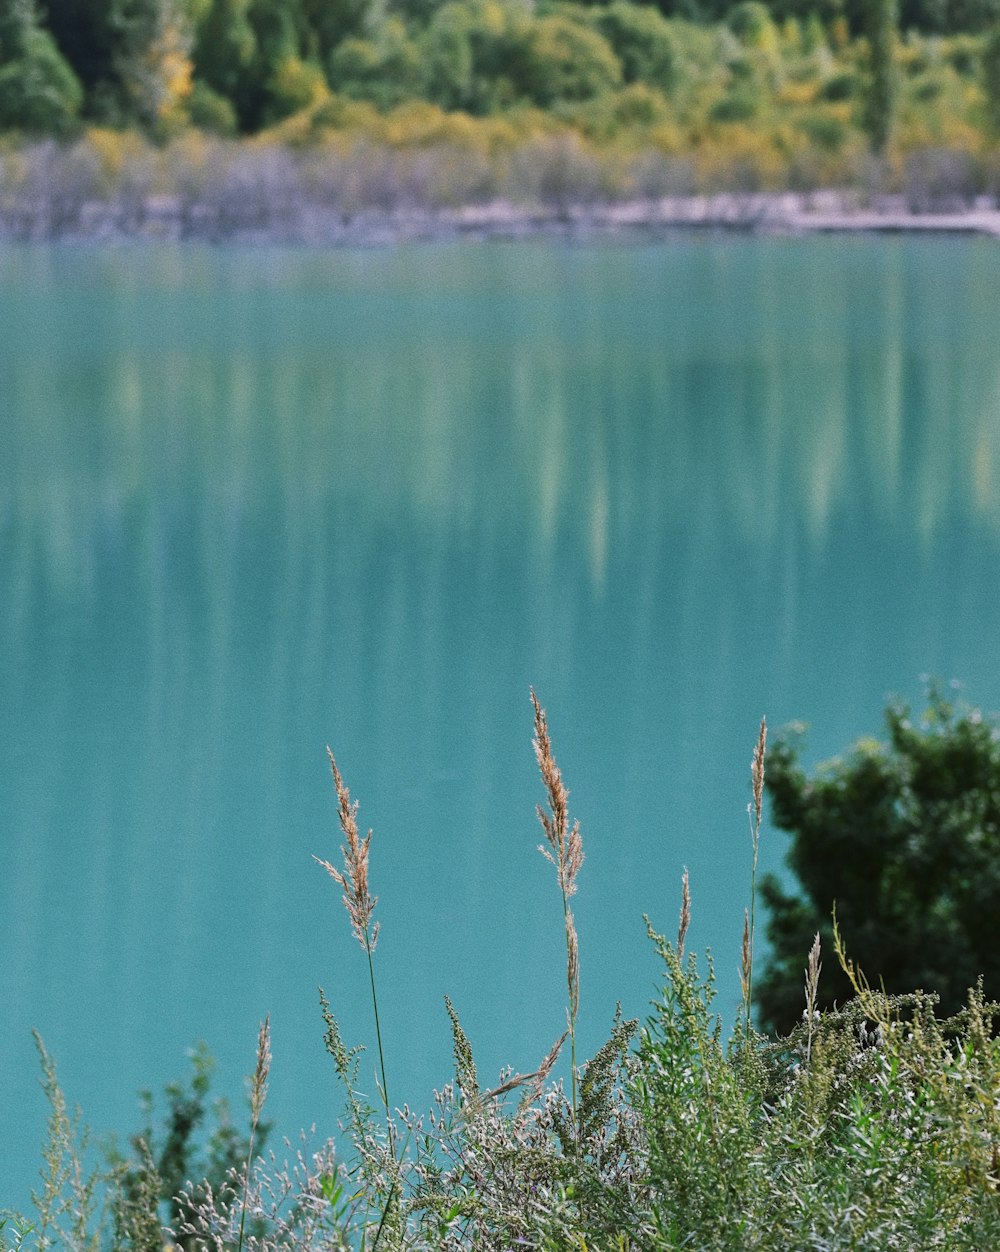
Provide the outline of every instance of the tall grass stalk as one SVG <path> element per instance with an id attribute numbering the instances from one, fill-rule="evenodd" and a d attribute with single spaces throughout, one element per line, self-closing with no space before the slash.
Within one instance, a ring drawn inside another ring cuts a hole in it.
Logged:
<path id="1" fill-rule="evenodd" d="M 578 1082 L 576 1052 L 576 1025 L 579 1008 L 579 967 L 578 938 L 569 901 L 577 889 L 576 878 L 584 860 L 578 821 L 569 826 L 568 793 L 553 754 L 545 712 L 532 688 L 530 695 L 534 710 L 535 739 L 534 750 L 549 801 L 549 813 L 539 804 L 537 811 L 549 848 L 539 845 L 539 851 L 555 866 L 562 897 L 567 954 L 568 1011 L 567 1018 L 570 1039 L 571 1087 L 573 1119 L 576 1126 L 578 1109 Z"/>
<path id="2" fill-rule="evenodd" d="M 741 967 L 741 985 L 743 993 L 746 1037 L 749 1045 L 752 1029 L 753 958 L 754 954 L 756 883 L 763 796 L 767 729 L 766 718 L 762 717 L 757 741 L 751 763 L 752 801 L 748 808 L 751 832 L 752 856 L 750 901 L 749 910 L 745 912 Z"/>
<path id="3" fill-rule="evenodd" d="M 260 1026 L 255 1069 L 251 1081 L 250 1101 L 251 1105 L 251 1123 L 245 1171 L 238 1246 L 238 1252 L 242 1252 L 244 1242 L 245 1222 L 251 1171 L 254 1157 L 254 1141 L 267 1092 L 269 1071 L 272 1058 L 270 1047 L 269 1013 Z"/>
<path id="4" fill-rule="evenodd" d="M 352 801 L 329 746 L 327 750 L 338 801 L 338 817 L 346 842 L 341 848 L 345 870 L 340 871 L 328 861 L 313 857 L 343 889 L 343 901 L 348 913 L 353 931 L 367 956 L 381 1083 L 377 1083 L 386 1121 L 389 1153 L 392 1164 L 392 1178 L 372 1245 L 377 1248 L 394 1202 L 398 1204 L 400 1183 L 394 1119 L 389 1097 L 373 961 L 373 955 L 381 925 L 372 919 L 378 899 L 369 892 L 368 861 L 372 830 L 361 840 L 356 819 L 358 803 Z M 356 1105 L 354 1094 L 348 1082 L 349 1099 Z M 328 1032 L 332 1021 L 327 1009 Z"/>
<path id="5" fill-rule="evenodd" d="M 338 800 L 338 818 L 347 843 L 340 849 L 344 860 L 344 872 L 339 870 L 329 862 L 318 857 L 313 857 L 343 889 L 343 901 L 351 922 L 352 929 L 367 957 L 381 1079 L 380 1096 L 385 1109 L 390 1143 L 394 1144 L 394 1130 L 388 1091 L 373 964 L 373 954 L 379 935 L 380 923 L 372 920 L 378 898 L 370 894 L 368 878 L 368 860 L 372 831 L 362 840 L 359 835 L 356 818 L 359 802 L 352 802 L 329 746 L 327 750 Z"/>

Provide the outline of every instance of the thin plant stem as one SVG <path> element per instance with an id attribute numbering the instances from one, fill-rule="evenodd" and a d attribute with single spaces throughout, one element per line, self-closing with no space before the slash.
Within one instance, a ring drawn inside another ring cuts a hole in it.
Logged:
<path id="1" fill-rule="evenodd" d="M 570 1041 L 571 1091 L 574 1126 L 577 1126 L 577 1104 L 578 1084 L 575 1042 L 575 1029 L 579 1005 L 579 964 L 578 941 L 573 915 L 568 900 L 576 891 L 576 877 L 584 859 L 578 821 L 570 827 L 568 811 L 568 793 L 553 754 L 545 712 L 532 689 L 531 698 L 534 710 L 535 732 L 534 748 L 542 779 L 548 794 L 549 812 L 538 806 L 537 811 L 548 845 L 538 848 L 556 869 L 562 897 L 567 951 L 568 1021 Z"/>
<path id="2" fill-rule="evenodd" d="M 767 719 L 762 716 L 758 739 L 753 755 L 751 769 L 753 796 L 752 804 L 747 807 L 751 830 L 752 858 L 749 913 L 745 918 L 744 941 L 742 963 L 742 977 L 746 1038 L 749 1046 L 752 1030 L 753 955 L 754 951 L 755 923 L 756 884 L 764 781 L 764 764 L 766 751 Z"/>
<path id="3" fill-rule="evenodd" d="M 327 748 L 338 804 L 338 815 L 345 842 L 341 849 L 344 863 L 343 870 L 320 858 L 314 858 L 343 890 L 343 900 L 354 934 L 365 951 L 368 963 L 381 1081 L 380 1092 L 385 1111 L 390 1155 L 392 1160 L 394 1177 L 375 1239 L 377 1246 L 398 1186 L 398 1167 L 395 1130 L 388 1093 L 373 960 L 373 953 L 379 934 L 379 922 L 372 919 L 378 899 L 370 893 L 368 874 L 368 858 L 372 831 L 362 840 L 357 825 L 357 801 L 353 802 L 336 764 L 332 751 Z"/>
<path id="4" fill-rule="evenodd" d="M 251 1080 L 251 1123 L 245 1172 L 238 1245 L 238 1252 L 242 1252 L 244 1240 L 246 1214 L 250 1181 L 250 1174 L 254 1157 L 253 1153 L 255 1136 L 267 1091 L 267 1081 L 271 1063 L 269 1013 L 260 1027 L 255 1070 Z"/>
<path id="5" fill-rule="evenodd" d="M 376 988 L 374 976 L 372 950 L 368 938 L 368 930 L 366 925 L 365 930 L 365 944 L 368 961 L 374 1018 L 381 1076 L 381 1090 L 387 1118 L 387 1125 L 393 1157 L 395 1161 L 394 1134 L 387 1086 L 383 1047 L 381 1037 Z"/>

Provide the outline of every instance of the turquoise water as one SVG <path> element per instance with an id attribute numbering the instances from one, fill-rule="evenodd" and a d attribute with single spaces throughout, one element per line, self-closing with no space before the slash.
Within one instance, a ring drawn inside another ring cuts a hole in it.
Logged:
<path id="1" fill-rule="evenodd" d="M 618 999 L 641 1014 L 656 980 L 640 915 L 673 930 L 683 865 L 690 866 L 695 913 L 690 942 L 715 949 L 722 1011 L 731 1019 L 749 866 L 749 763 L 759 721 L 809 720 L 814 760 L 879 727 L 885 693 L 920 699 L 922 672 L 963 680 L 971 700 L 996 708 L 1000 536 L 1000 249 L 983 240 L 683 238 L 666 244 L 580 247 L 550 242 L 419 246 L 363 251 L 35 248 L 0 251 L 0 1005 L 0 1124 L 6 1133 L 0 1199 L 25 1204 L 45 1119 L 30 1031 L 39 1029 L 96 1133 L 138 1127 L 136 1090 L 184 1074 L 186 1048 L 202 1038 L 219 1061 L 218 1089 L 238 1099 L 264 1012 L 273 1020 L 271 1111 L 282 1132 L 332 1131 L 341 1103 L 323 1047 L 315 986 L 323 983 L 349 1042 L 372 1042 L 366 966 L 332 884 L 310 856 L 334 857 L 340 840 L 324 745 L 330 744 L 373 836 L 370 873 L 384 930 L 376 953 L 391 1099 L 423 1108 L 451 1070 L 444 992 L 451 994 L 487 1076 L 505 1064 L 532 1069 L 564 1026 L 562 907 L 552 868 L 539 857 L 529 684 L 544 702 L 587 854 L 575 907 L 582 951 L 581 1054 L 600 1045 Z M 764 831 L 764 867 L 781 865 L 782 835 Z"/>

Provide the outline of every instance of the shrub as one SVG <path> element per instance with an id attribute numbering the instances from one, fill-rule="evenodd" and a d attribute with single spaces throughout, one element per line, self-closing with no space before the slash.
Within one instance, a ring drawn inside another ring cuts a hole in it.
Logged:
<path id="1" fill-rule="evenodd" d="M 205 83 L 195 80 L 188 104 L 188 112 L 192 124 L 200 129 L 223 136 L 234 136 L 238 129 L 238 121 L 235 109 L 232 103 Z"/>
<path id="2" fill-rule="evenodd" d="M 713 104 L 709 112 L 711 120 L 724 123 L 750 121 L 759 113 L 761 103 L 759 93 L 751 84 L 737 82 L 730 90 Z"/>
<path id="3" fill-rule="evenodd" d="M 771 915 L 768 928 L 772 951 L 760 985 L 760 1019 L 769 1028 L 789 1029 L 799 1015 L 800 953 L 817 930 L 829 941 L 834 904 L 847 942 L 866 971 L 893 993 L 917 987 L 938 993 L 946 1013 L 958 1012 L 969 989 L 981 975 L 988 995 L 1000 995 L 1000 955 L 994 942 L 996 913 L 1000 898 L 1000 729 L 977 710 L 948 701 L 932 688 L 926 713 L 915 723 L 905 705 L 890 705 L 886 711 L 888 743 L 862 739 L 846 754 L 808 775 L 799 764 L 801 745 L 797 731 L 787 732 L 772 750 L 767 783 L 775 823 L 792 834 L 788 860 L 802 894 L 789 894 L 775 877 L 766 878 L 761 889 Z M 832 970 L 825 984 L 824 1004 L 847 1000 L 852 990 L 845 973 Z"/>

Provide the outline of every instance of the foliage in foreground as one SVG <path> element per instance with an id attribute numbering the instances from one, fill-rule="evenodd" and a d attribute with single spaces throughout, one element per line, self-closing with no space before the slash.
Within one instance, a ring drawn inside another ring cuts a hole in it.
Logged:
<path id="1" fill-rule="evenodd" d="M 591 1060 L 571 1068 L 569 1094 L 552 1074 L 579 1013 L 579 946 L 570 903 L 584 857 L 579 828 L 569 822 L 566 790 L 553 757 L 544 712 L 535 704 L 535 745 L 549 804 L 540 814 L 564 909 L 569 1028 L 532 1074 L 503 1073 L 494 1088 L 485 1090 L 455 1007 L 446 1001 L 454 1041 L 455 1074 L 424 1117 L 390 1106 L 383 1068 L 377 1107 L 356 1087 L 359 1049 L 347 1047 L 324 997 L 325 1043 L 347 1096 L 342 1149 L 330 1142 L 260 1159 L 253 1146 L 270 1068 L 267 1022 L 262 1026 L 251 1090 L 251 1136 L 223 1178 L 186 1185 L 174 1206 L 174 1240 L 187 1247 L 213 1250 L 428 1249 L 734 1249 L 981 1249 L 1000 1245 L 1000 1046 L 992 1030 L 1000 1006 L 987 1003 L 978 984 L 959 1013 L 941 1018 L 933 996 L 875 993 L 851 962 L 834 928 L 834 951 L 854 995 L 844 1009 L 818 1011 L 822 964 L 818 935 L 807 957 L 801 1018 L 789 1035 L 770 1040 L 751 1029 L 752 941 L 748 924 L 742 962 L 744 1010 L 728 1038 L 713 1008 L 713 969 L 683 951 L 691 912 L 686 873 L 676 942 L 648 929 L 662 966 L 661 984 L 644 1025 L 615 1016 L 608 1041 Z M 120 1168 L 110 1176 L 113 1222 L 101 1221 L 98 1178 L 85 1172 L 80 1139 L 43 1048 L 44 1084 L 53 1111 L 33 1223 L 9 1213 L 0 1232 L 0 1249 L 158 1249 L 163 1166 L 140 1137 L 127 1189 Z M 369 963 L 377 1026 L 375 898 L 368 887 L 369 836 L 361 838 L 349 792 L 333 766 L 345 846 L 343 868 L 322 862 L 343 890 L 354 933 Z M 752 772 L 756 802 L 763 786 L 764 726 Z"/>
<path id="2" fill-rule="evenodd" d="M 996 945 L 997 903 L 1000 899 L 1000 725 L 976 709 L 948 699 L 932 686 L 926 711 L 917 719 L 905 705 L 891 703 L 885 713 L 889 741 L 861 740 L 846 754 L 807 774 L 800 763 L 802 737 L 795 729 L 778 741 L 769 758 L 768 789 L 774 823 L 792 833 L 788 859 L 802 894 L 789 894 L 774 876 L 762 881 L 762 894 L 769 913 L 770 958 L 759 985 L 758 1010 L 768 1029 L 789 1029 L 802 1010 L 797 990 L 801 954 L 818 929 L 826 945 L 831 941 L 833 908 L 852 954 L 873 981 L 896 993 L 918 988 L 936 991 L 947 1014 L 960 1011 L 970 986 L 981 976 L 987 996 L 1000 996 L 1000 951 Z M 842 1002 L 853 993 L 847 974 L 834 967 L 824 981 L 820 1005 Z"/>

